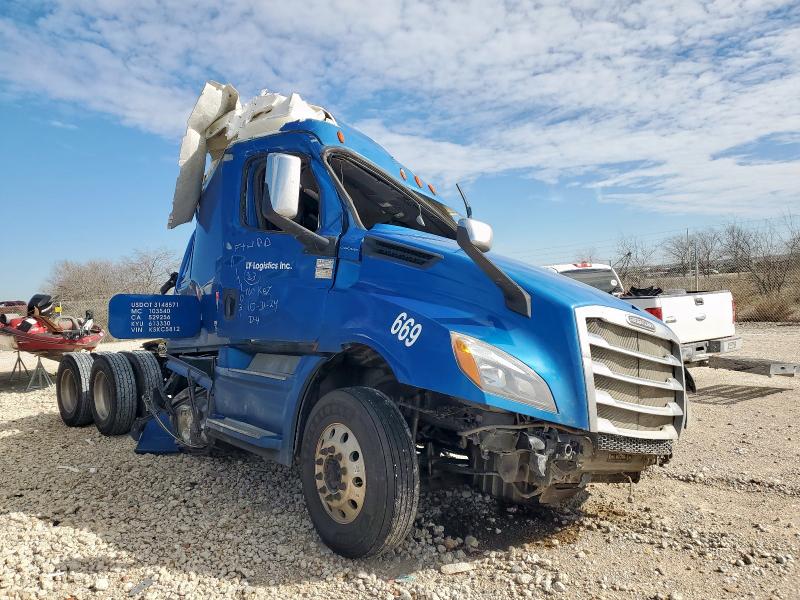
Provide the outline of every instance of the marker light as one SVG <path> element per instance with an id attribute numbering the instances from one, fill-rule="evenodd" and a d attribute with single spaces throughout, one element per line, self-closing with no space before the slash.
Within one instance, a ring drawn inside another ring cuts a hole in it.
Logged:
<path id="1" fill-rule="evenodd" d="M 432 184 L 428 184 L 428 187 L 432 194 L 436 195 L 436 192 L 435 188 Z"/>
<path id="2" fill-rule="evenodd" d="M 400 170 L 400 174 L 403 180 L 407 180 L 407 176 L 405 170 L 401 168 Z"/>
<path id="3" fill-rule="evenodd" d="M 345 142 L 345 138 L 343 133 L 341 130 L 337 132 L 337 136 L 340 143 L 344 143 Z"/>
<path id="4" fill-rule="evenodd" d="M 466 376 L 483 391 L 550 412 L 558 412 L 548 385 L 534 370 L 507 353 L 495 347 L 463 334 L 451 332 L 451 341 L 457 363 Z"/>
<path id="5" fill-rule="evenodd" d="M 592 263 L 585 261 L 578 263 L 573 263 L 574 266 L 580 268 L 588 268 L 592 267 Z"/>
<path id="6" fill-rule="evenodd" d="M 421 179 L 417 176 L 415 175 L 414 179 L 416 183 L 420 188 L 422 187 L 422 183 Z"/>

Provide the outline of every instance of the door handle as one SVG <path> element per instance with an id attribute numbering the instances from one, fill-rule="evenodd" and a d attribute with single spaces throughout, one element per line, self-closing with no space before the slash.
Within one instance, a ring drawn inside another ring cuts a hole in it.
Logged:
<path id="1" fill-rule="evenodd" d="M 239 290 L 234 288 L 225 288 L 223 291 L 223 315 L 226 320 L 230 320 L 234 318 L 238 302 Z"/>
<path id="2" fill-rule="evenodd" d="M 702 321 L 706 319 L 706 314 L 702 314 L 697 316 L 694 318 L 698 321 Z"/>

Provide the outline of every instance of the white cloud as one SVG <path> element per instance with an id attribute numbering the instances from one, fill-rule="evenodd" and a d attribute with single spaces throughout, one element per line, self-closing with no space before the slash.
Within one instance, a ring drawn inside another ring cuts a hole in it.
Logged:
<path id="1" fill-rule="evenodd" d="M 796 3 L 767 0 L 676 1 L 539 3 L 486 1 L 460 2 L 340 2 L 264 3 L 245 0 L 186 2 L 60 1 L 32 26 L 0 19 L 0 78 L 17 94 L 42 94 L 115 116 L 125 123 L 159 134 L 178 137 L 205 78 L 234 83 L 246 95 L 263 88 L 299 92 L 310 101 L 325 105 L 341 118 L 355 122 L 424 176 L 444 183 L 512 170 L 546 181 L 596 187 L 602 200 L 678 212 L 743 213 L 799 207 L 800 162 L 754 162 L 743 165 L 732 157 L 713 159 L 725 150 L 771 135 L 796 136 L 800 129 L 800 14 Z"/>
<path id="2" fill-rule="evenodd" d="M 56 119 L 52 119 L 47 122 L 52 126 L 60 129 L 75 130 L 79 128 L 74 124 L 65 122 Z"/>

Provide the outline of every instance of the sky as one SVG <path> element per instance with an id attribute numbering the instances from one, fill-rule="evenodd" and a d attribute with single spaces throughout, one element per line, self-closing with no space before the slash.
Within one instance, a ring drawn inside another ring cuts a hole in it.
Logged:
<path id="1" fill-rule="evenodd" d="M 235 85 L 245 100 L 263 90 L 300 93 L 309 102 L 325 106 L 336 118 L 362 129 L 409 167 L 452 197 L 455 182 L 463 182 L 477 217 L 494 225 L 496 251 L 537 264 L 572 261 L 589 252 L 610 255 L 619 237 L 659 235 L 739 220 L 763 218 L 800 211 L 800 3 L 771 0 L 601 2 L 402 1 L 259 2 L 254 0 L 201 1 L 53 0 L 46 2 L 5 0 L 0 6 L 0 204 L 2 210 L 0 299 L 25 299 L 43 288 L 55 261 L 118 258 L 138 248 L 168 247 L 181 255 L 192 226 L 166 230 L 177 169 L 178 148 L 189 113 L 206 79 Z"/>

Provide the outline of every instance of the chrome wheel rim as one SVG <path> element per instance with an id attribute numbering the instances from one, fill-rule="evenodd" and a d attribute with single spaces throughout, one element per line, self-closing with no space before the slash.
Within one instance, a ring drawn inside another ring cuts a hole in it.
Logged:
<path id="1" fill-rule="evenodd" d="M 366 478 L 364 458 L 359 442 L 351 429 L 340 423 L 334 423 L 327 426 L 320 436 L 316 446 L 315 461 L 315 481 L 321 503 L 333 520 L 343 525 L 353 522 L 361 512 L 366 494 Z"/>
<path id="2" fill-rule="evenodd" d="M 65 369 L 62 373 L 60 385 L 61 401 L 65 410 L 70 413 L 74 411 L 77 405 L 77 398 L 78 394 L 76 380 L 71 369 Z"/>
<path id="3" fill-rule="evenodd" d="M 96 414 L 101 420 L 105 420 L 110 415 L 111 397 L 111 388 L 109 380 L 103 371 L 98 370 L 95 376 L 93 390 L 93 397 Z"/>

